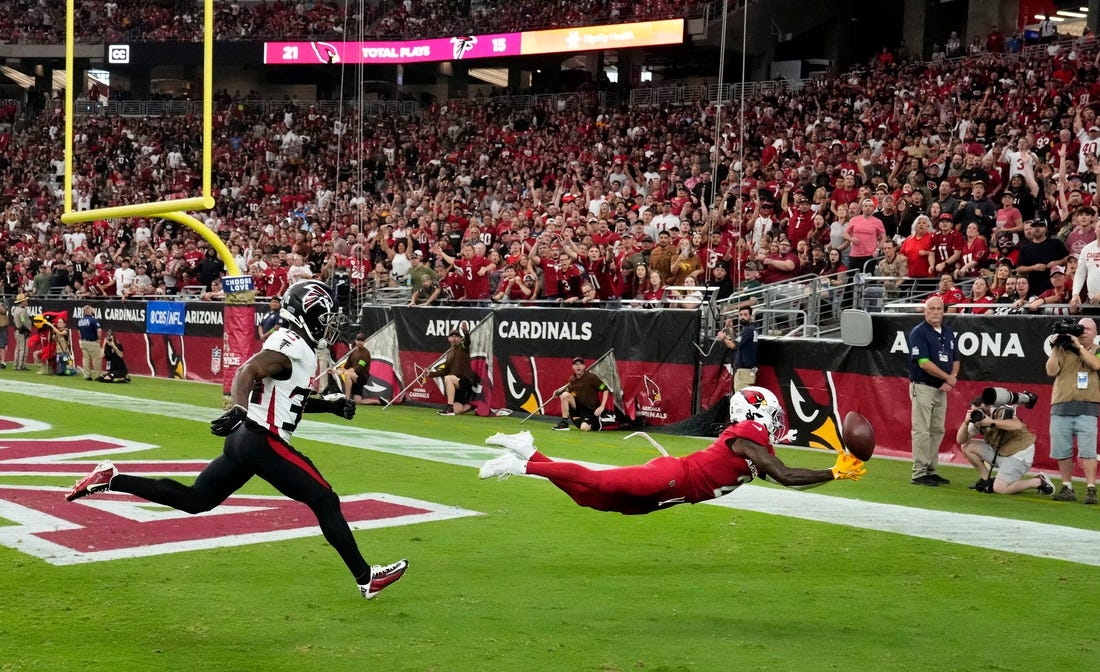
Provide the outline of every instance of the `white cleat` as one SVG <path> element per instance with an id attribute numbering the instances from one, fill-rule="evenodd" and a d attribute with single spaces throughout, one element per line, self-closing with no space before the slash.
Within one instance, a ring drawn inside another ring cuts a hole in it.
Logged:
<path id="1" fill-rule="evenodd" d="M 529 460 L 535 452 L 534 441 L 532 434 L 528 431 L 524 431 L 516 434 L 510 434 L 498 433 L 491 436 L 486 439 L 486 444 L 505 448 L 523 460 Z"/>
<path id="2" fill-rule="evenodd" d="M 509 453 L 490 460 L 483 464 L 479 471 L 479 479 L 484 480 L 495 477 L 499 479 L 504 479 L 512 475 L 524 475 L 526 472 L 526 461 L 521 459 L 515 455 Z"/>
<path id="3" fill-rule="evenodd" d="M 385 588 L 400 579 L 408 568 L 408 562 L 405 558 L 389 565 L 375 565 L 371 567 L 371 580 L 366 584 L 360 584 L 359 588 L 362 596 L 368 600 L 373 599 Z"/>

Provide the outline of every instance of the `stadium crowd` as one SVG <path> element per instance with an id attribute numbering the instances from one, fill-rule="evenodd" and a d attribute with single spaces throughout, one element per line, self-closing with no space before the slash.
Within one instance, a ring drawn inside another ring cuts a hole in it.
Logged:
<path id="1" fill-rule="evenodd" d="M 496 3 L 473 3 L 468 0 L 384 0 L 356 5 L 329 1 L 233 0 L 214 4 L 215 33 L 218 40 L 298 39 L 414 39 L 470 34 L 481 34 L 682 17 L 688 8 L 705 4 L 697 0 L 656 0 L 640 6 L 620 0 L 584 0 L 580 2 L 522 0 L 501 6 Z M 203 2 L 195 0 L 110 0 L 76 2 L 76 40 L 81 43 L 109 43 L 123 41 L 201 41 L 203 33 Z M 0 32 L 10 44 L 52 44 L 65 43 L 65 3 L 18 0 L 12 11 L 0 14 Z"/>
<path id="2" fill-rule="evenodd" d="M 259 112 L 223 90 L 217 97 L 213 177 L 218 206 L 204 216 L 255 280 L 261 295 L 276 295 L 297 278 L 314 276 L 362 293 L 405 284 L 414 304 L 444 301 L 551 301 L 582 305 L 623 298 L 645 305 L 698 306 L 700 286 L 713 286 L 722 299 L 741 289 L 812 274 L 837 278 L 855 266 L 873 273 L 885 252 L 890 275 L 961 285 L 950 296 L 971 292 L 970 281 L 982 275 L 991 298 L 1006 295 L 1007 278 L 1020 276 L 1026 305 L 1058 286 L 1066 303 L 1074 280 L 1050 279 L 1095 239 L 1093 201 L 1100 172 L 1096 43 L 1090 38 L 1020 55 L 979 51 L 957 61 L 912 62 L 899 55 L 876 58 L 865 67 L 790 91 L 759 92 L 746 100 L 743 130 L 738 112 L 700 103 L 647 108 L 602 108 L 594 95 L 573 106 L 517 109 L 493 100 L 446 100 L 414 116 L 358 118 L 352 105 L 330 115 L 291 100 L 278 112 Z M 142 298 L 186 292 L 219 299 L 222 264 L 201 239 L 170 221 L 98 221 L 75 227 L 61 226 L 62 116 L 53 108 L 33 123 L 15 123 L 0 131 L 1 293 Z M 177 198 L 197 194 L 201 161 L 197 119 L 88 116 L 77 123 L 74 199 L 75 209 Z M 1056 257 L 1050 241 L 1061 241 L 1068 251 Z"/>

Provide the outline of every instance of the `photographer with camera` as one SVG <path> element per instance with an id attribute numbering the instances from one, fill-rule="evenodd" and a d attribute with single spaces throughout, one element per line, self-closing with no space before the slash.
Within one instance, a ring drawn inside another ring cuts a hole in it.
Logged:
<path id="1" fill-rule="evenodd" d="M 1032 408 L 1037 400 L 1036 395 L 1026 392 L 1017 394 L 1001 388 L 986 388 L 981 396 L 972 400 L 968 414 L 957 430 L 956 439 L 967 459 L 979 474 L 979 481 L 972 487 L 980 492 L 1000 494 L 1015 494 L 1034 486 L 1041 495 L 1052 495 L 1055 487 L 1045 475 L 1024 479 L 1033 464 L 1035 449 L 1035 436 L 1016 415 L 1017 404 L 1023 403 L 1027 408 Z M 996 478 L 991 477 L 993 468 L 997 469 Z"/>
<path id="2" fill-rule="evenodd" d="M 105 374 L 97 378 L 98 382 L 115 383 L 127 383 L 131 382 L 126 365 L 123 358 L 123 347 L 115 338 L 113 331 L 107 330 L 104 344 L 104 357 L 107 365 Z"/>
<path id="3" fill-rule="evenodd" d="M 1076 501 L 1072 480 L 1074 438 L 1086 480 L 1085 504 L 1097 505 L 1096 483 L 1097 451 L 1097 418 L 1100 414 L 1100 360 L 1097 356 L 1097 330 L 1095 320 L 1082 317 L 1076 324 L 1071 320 L 1061 320 L 1055 323 L 1049 340 L 1050 354 L 1045 365 L 1047 375 L 1053 377 L 1050 428 L 1051 457 L 1057 460 L 1062 483 L 1060 490 L 1051 498 L 1057 501 Z"/>

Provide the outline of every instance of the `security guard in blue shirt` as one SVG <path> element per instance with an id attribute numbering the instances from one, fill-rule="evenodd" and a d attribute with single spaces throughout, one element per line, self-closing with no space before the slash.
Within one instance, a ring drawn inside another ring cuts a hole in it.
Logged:
<path id="1" fill-rule="evenodd" d="M 910 351 L 910 389 L 912 426 L 911 435 L 911 446 L 913 458 L 912 484 L 930 486 L 947 485 L 950 481 L 937 473 L 939 448 L 945 434 L 947 394 L 957 386 L 960 363 L 956 334 L 943 323 L 944 305 L 942 299 L 933 296 L 924 304 L 924 321 L 911 330 L 908 340 Z"/>

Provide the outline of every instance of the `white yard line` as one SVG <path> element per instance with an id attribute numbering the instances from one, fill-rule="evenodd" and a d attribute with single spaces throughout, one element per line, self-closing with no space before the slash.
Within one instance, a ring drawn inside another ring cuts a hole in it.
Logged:
<path id="1" fill-rule="evenodd" d="M 1064 526 L 863 501 L 812 493 L 747 485 L 711 504 L 717 506 L 861 528 L 1095 566 L 1100 566 L 1100 532 Z M 497 449 L 372 429 L 303 420 L 295 434 L 296 438 L 334 443 L 363 449 L 476 468 L 486 460 L 502 453 Z M 208 422 L 219 414 L 219 410 L 171 402 L 142 399 L 89 390 L 66 389 L 64 401 L 68 402 L 202 422 Z M 0 392 L 57 400 L 59 388 L 42 384 L 0 379 Z"/>

